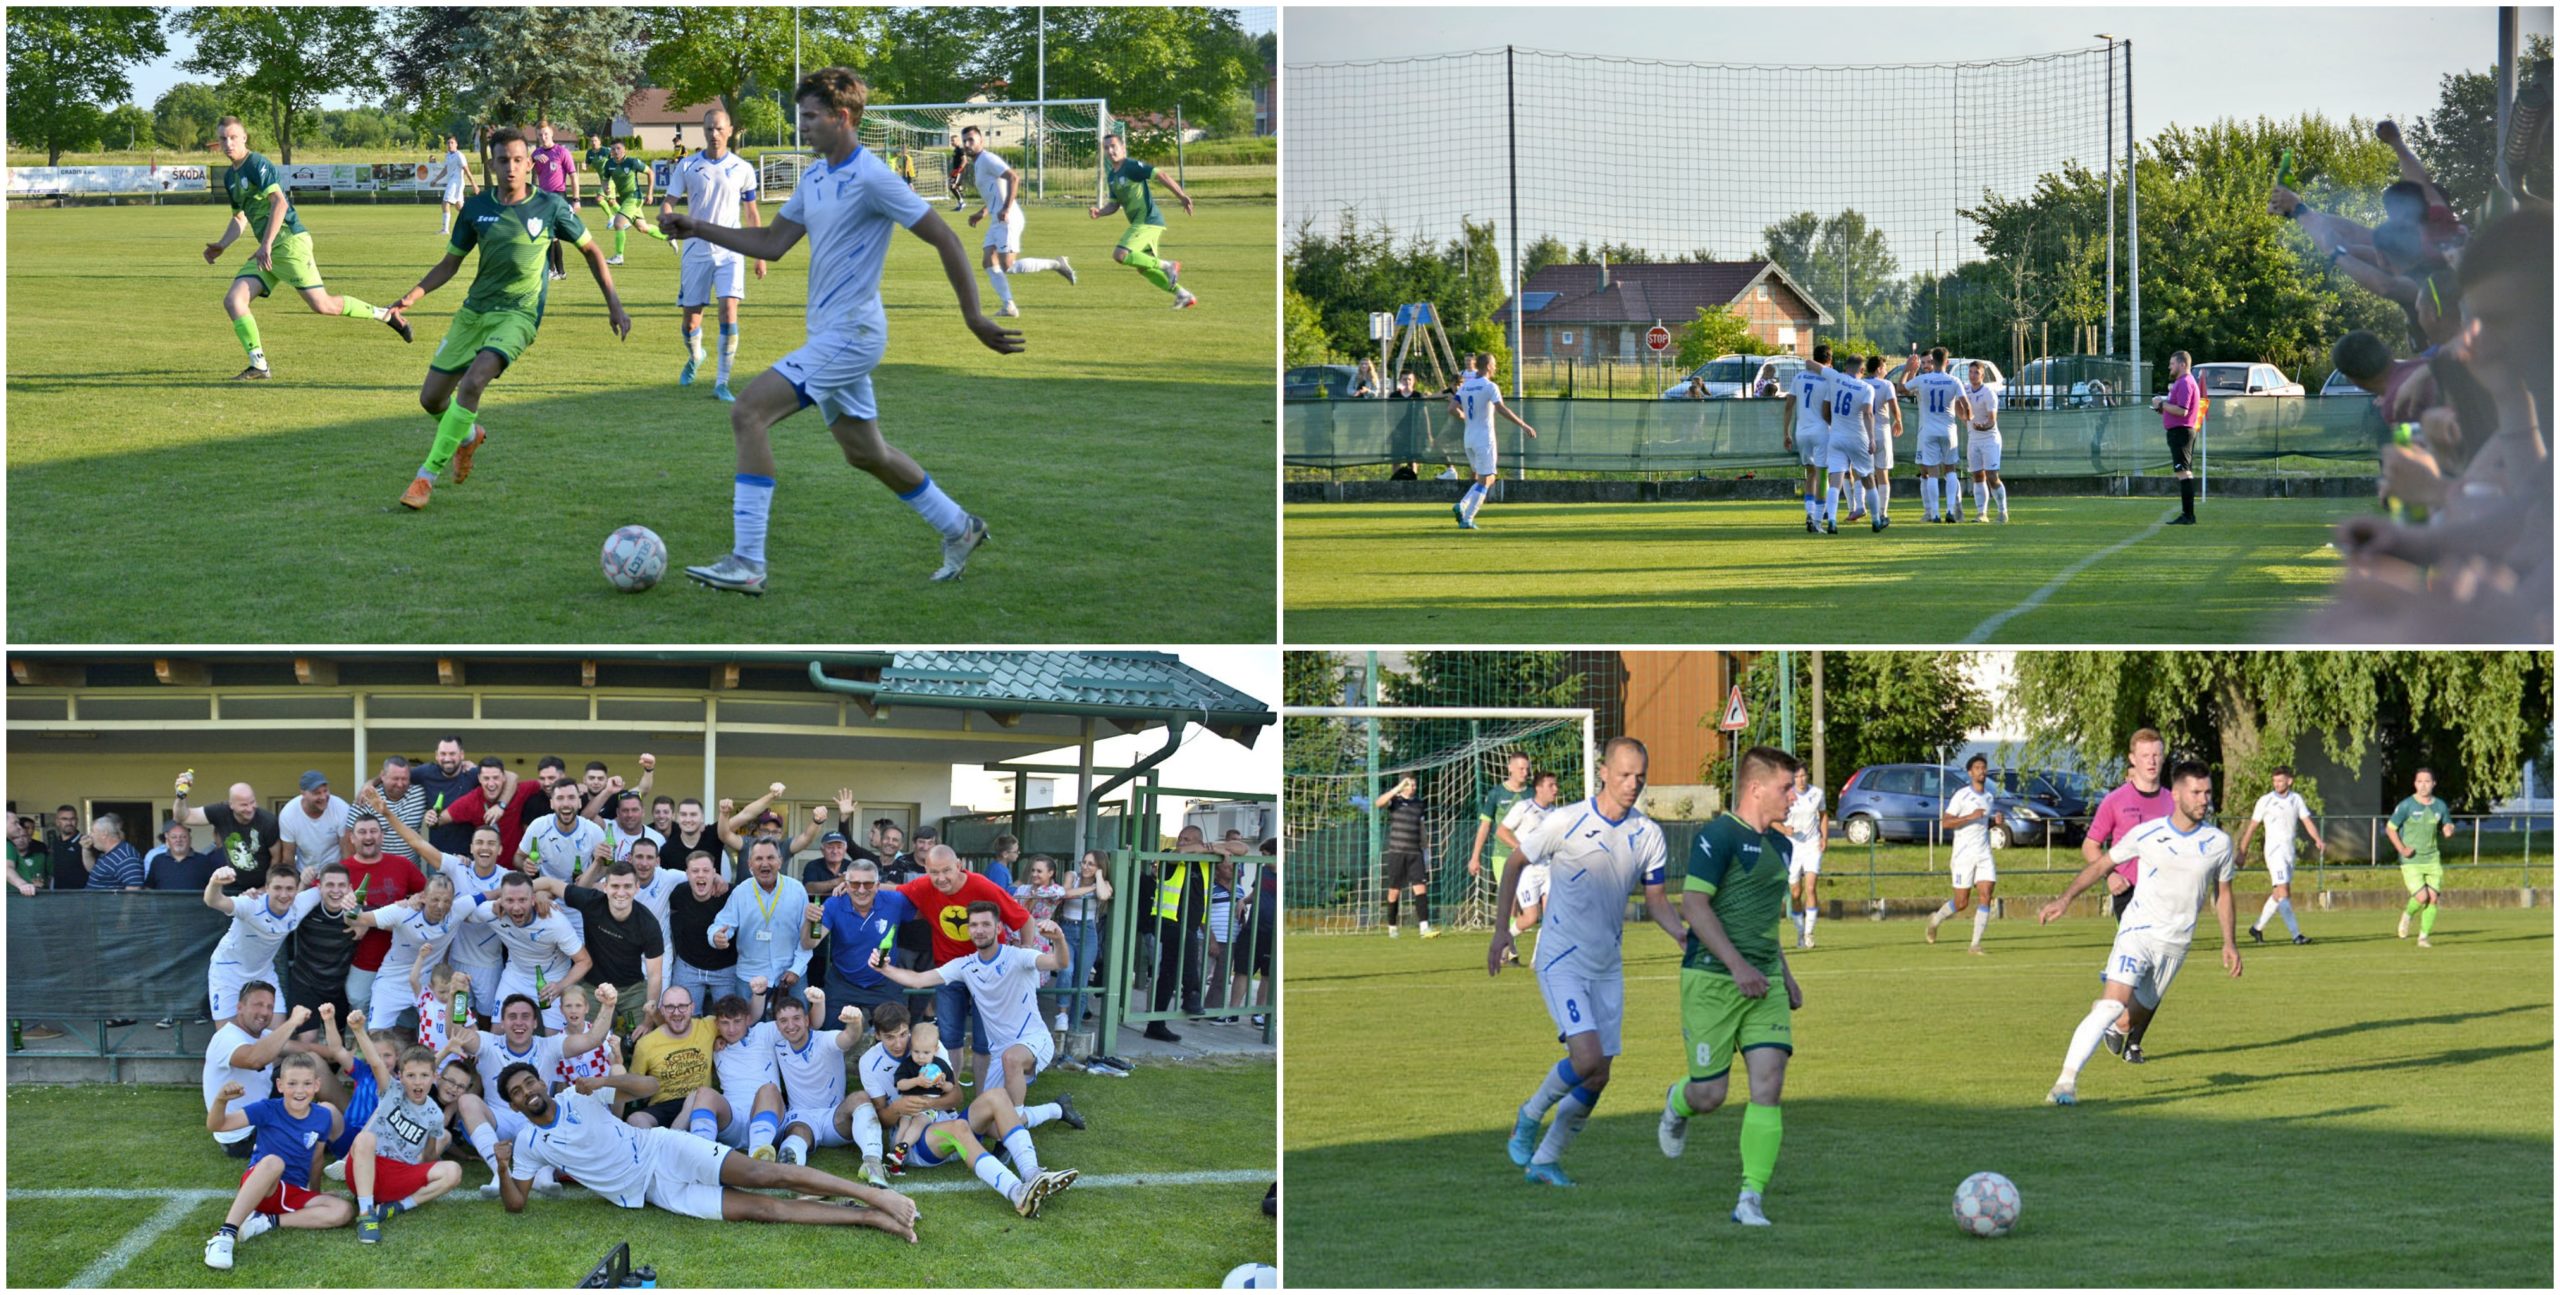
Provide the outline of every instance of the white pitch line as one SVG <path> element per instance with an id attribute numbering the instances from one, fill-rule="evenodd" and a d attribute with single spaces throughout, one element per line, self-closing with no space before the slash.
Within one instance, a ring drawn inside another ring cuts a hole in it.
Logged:
<path id="1" fill-rule="evenodd" d="M 1124 1173 L 1079 1176 L 1072 1190 L 1259 1184 L 1273 1180 L 1276 1169 L 1252 1169 Z M 233 1191 L 215 1189 L 142 1188 L 65 1188 L 57 1189 L 10 1189 L 6 1194 L 9 1200 L 157 1199 L 168 1202 L 163 1214 L 173 1209 L 180 1211 L 207 1200 L 231 1200 Z M 986 1190 L 974 1180 L 956 1177 L 925 1181 L 893 1181 L 893 1189 L 907 1195 Z M 494 1200 L 475 1191 L 455 1193 L 447 1199 L 459 1203 Z"/>
<path id="2" fill-rule="evenodd" d="M 219 1192 L 192 1192 L 185 1195 L 171 1195 L 152 1217 L 129 1232 L 110 1249 L 69 1280 L 68 1287 L 85 1288 L 104 1286 L 147 1246 L 176 1226 L 207 1196 L 224 1195 Z"/>
<path id="3" fill-rule="evenodd" d="M 2079 574 L 2097 563 L 2160 532 L 2178 514 L 2173 510 L 2166 513 L 2149 528 L 2075 562 L 2014 607 L 1990 617 L 1974 628 L 1961 642 L 1967 644 L 1983 643 L 2010 620 L 2037 607 Z"/>

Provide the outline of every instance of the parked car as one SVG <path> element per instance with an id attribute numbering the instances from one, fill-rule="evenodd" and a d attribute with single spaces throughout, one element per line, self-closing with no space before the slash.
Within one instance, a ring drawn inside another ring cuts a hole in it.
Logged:
<path id="1" fill-rule="evenodd" d="M 2028 363 L 2001 394 L 2005 408 L 2074 409 L 2122 404 L 2123 379 L 2113 376 L 2128 366 L 2107 357 L 2071 355 L 2042 357 Z"/>
<path id="2" fill-rule="evenodd" d="M 2319 397 L 2350 396 L 2370 398 L 2371 394 L 2357 384 L 2341 370 L 2333 369 L 2317 393 Z"/>
<path id="3" fill-rule="evenodd" d="M 2051 827 L 2059 844 L 2076 844 L 2084 835 L 2099 794 L 2086 776 L 2072 771 L 2024 771 L 2013 769 L 1996 769 L 1989 772 L 1987 780 L 2007 794 L 2019 797 L 2039 807 L 2050 806 L 2060 818 Z"/>
<path id="4" fill-rule="evenodd" d="M 1969 365 L 1979 362 L 1985 367 L 1985 387 L 2001 388 L 2005 400 L 2007 381 L 1997 363 L 1989 360 L 1976 360 L 1964 357 L 1951 357 L 1946 371 L 1962 382 L 1968 381 Z"/>
<path id="5" fill-rule="evenodd" d="M 1931 839 L 1944 812 L 1945 802 L 1969 783 L 1962 769 L 1932 763 L 1870 765 L 1859 769 L 1842 789 L 1835 813 L 1845 839 L 1854 846 L 1881 841 L 1917 842 Z M 2063 815 L 2055 806 L 2003 790 L 1994 782 L 1991 840 L 1995 849 L 2041 841 Z"/>
<path id="6" fill-rule="evenodd" d="M 2252 362 L 2217 362 L 2195 365 L 2193 371 L 2209 399 L 2231 396 L 2304 396 L 2306 391 L 2300 383 L 2289 380 L 2274 365 Z"/>
<path id="7" fill-rule="evenodd" d="M 1686 399 L 1691 378 L 1703 378 L 1709 398 L 1748 397 L 1764 379 L 1773 379 L 1782 390 L 1793 376 L 1807 367 L 1807 361 L 1795 356 L 1779 355 L 1769 356 L 1730 354 L 1710 360 L 1663 391 L 1662 399 Z"/>
<path id="8" fill-rule="evenodd" d="M 1356 365 L 1310 365 L 1289 369 L 1283 375 L 1284 399 L 1308 399 L 1319 398 L 1346 399 L 1351 397 L 1358 375 Z"/>

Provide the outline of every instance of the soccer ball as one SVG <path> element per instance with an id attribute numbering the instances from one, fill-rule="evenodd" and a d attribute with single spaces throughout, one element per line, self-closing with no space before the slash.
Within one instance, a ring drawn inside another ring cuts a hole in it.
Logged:
<path id="1" fill-rule="evenodd" d="M 1228 1273 L 1222 1283 L 1222 1288 L 1233 1289 L 1254 1289 L 1275 1288 L 1279 1286 L 1279 1275 L 1275 1267 L 1267 1264 L 1246 1263 L 1237 1266 Z"/>
<path id="2" fill-rule="evenodd" d="M 2008 1234 L 2017 1223 L 2021 1210 L 2021 1197 L 2015 1185 L 2001 1174 L 1982 1171 L 1969 1177 L 1958 1186 L 1953 1203 L 1953 1215 L 1960 1229 L 1969 1235 L 1980 1237 L 1995 1237 Z"/>
<path id="3" fill-rule="evenodd" d="M 601 567 L 607 581 L 623 592 L 639 592 L 653 587 L 664 575 L 668 562 L 668 551 L 660 537 L 646 526 L 626 525 L 612 533 L 604 543 L 601 555 Z"/>

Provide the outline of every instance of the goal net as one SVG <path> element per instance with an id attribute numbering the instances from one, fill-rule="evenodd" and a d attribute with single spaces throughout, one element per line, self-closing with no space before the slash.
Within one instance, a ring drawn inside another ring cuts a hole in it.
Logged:
<path id="1" fill-rule="evenodd" d="M 1386 820 L 1375 799 L 1410 775 L 1424 810 L 1431 915 L 1436 925 L 1489 930 L 1497 876 L 1488 858 L 1498 845 L 1488 836 L 1486 871 L 1479 877 L 1468 873 L 1483 795 L 1502 781 L 1512 752 L 1529 754 L 1533 770 L 1557 774 L 1559 804 L 1580 798 L 1586 792 L 1594 713 L 1584 709 L 1361 707 L 1283 707 L 1285 906 L 1292 931 L 1348 932 L 1366 929 L 1382 920 L 1384 898 L 1380 851 Z"/>
<path id="2" fill-rule="evenodd" d="M 932 200 L 954 198 L 952 167 L 960 131 L 975 125 L 987 139 L 989 146 L 1018 173 L 1021 201 L 1090 205 L 1103 201 L 1102 139 L 1117 128 L 1104 99 L 1076 99 L 925 104 L 873 104 L 866 109 L 859 130 L 860 142 L 901 173 L 911 164 L 916 192 Z M 959 180 L 961 196 L 975 198 L 974 183 L 964 173 Z"/>

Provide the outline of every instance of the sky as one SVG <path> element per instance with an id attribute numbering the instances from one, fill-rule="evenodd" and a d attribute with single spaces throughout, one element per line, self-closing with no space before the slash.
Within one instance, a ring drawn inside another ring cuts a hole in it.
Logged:
<path id="1" fill-rule="evenodd" d="M 207 79 L 199 75 L 184 72 L 179 65 L 192 51 L 192 42 L 181 36 L 173 36 L 169 53 L 161 59 L 139 67 L 131 74 L 132 90 L 129 100 L 147 107 L 170 88 L 181 81 Z M 1239 21 L 1248 34 L 1258 35 L 1274 27 L 1277 8 L 1265 7 L 1238 7 Z M 333 95 L 322 98 L 319 106 L 329 109 L 341 109 L 356 106 L 359 101 L 355 96 Z"/>

